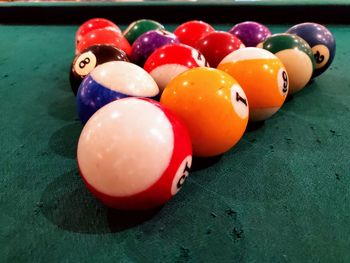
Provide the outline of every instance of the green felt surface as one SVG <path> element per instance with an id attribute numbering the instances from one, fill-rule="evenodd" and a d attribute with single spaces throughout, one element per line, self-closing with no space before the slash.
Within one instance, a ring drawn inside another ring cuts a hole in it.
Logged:
<path id="1" fill-rule="evenodd" d="M 350 262 L 350 197 L 349 193 L 350 175 L 350 96 L 349 54 L 350 26 L 329 26 L 337 41 L 337 53 L 331 68 L 291 100 L 286 103 L 281 110 L 260 129 L 247 133 L 237 146 L 208 167 L 194 171 L 178 195 L 160 210 L 143 213 L 123 213 L 109 210 L 92 197 L 86 189 L 78 174 L 75 153 L 81 126 L 77 120 L 74 96 L 70 90 L 68 78 L 69 67 L 74 51 L 74 34 L 78 26 L 4 26 L 0 27 L 0 209 L 0 262 L 328 262 Z M 271 27 L 275 33 L 288 29 L 287 25 L 276 25 Z M 232 25 L 215 25 L 219 29 L 229 29 Z M 171 30 L 175 27 L 167 25 L 167 29 Z"/>

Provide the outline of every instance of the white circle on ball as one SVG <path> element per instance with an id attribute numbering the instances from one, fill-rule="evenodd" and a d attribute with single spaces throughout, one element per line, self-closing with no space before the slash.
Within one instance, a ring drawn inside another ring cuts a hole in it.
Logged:
<path id="1" fill-rule="evenodd" d="M 319 44 L 321 45 L 316 45 L 312 47 L 312 51 L 315 59 L 316 69 L 318 69 L 324 67 L 328 61 L 330 57 L 330 53 L 328 48 L 326 47 L 328 46 L 323 45 Z"/>
<path id="2" fill-rule="evenodd" d="M 244 119 L 248 117 L 249 113 L 249 109 L 248 100 L 242 88 L 237 84 L 233 84 L 231 88 L 231 102 L 235 111 L 240 118 Z"/>
<path id="3" fill-rule="evenodd" d="M 134 195 L 146 190 L 159 180 L 168 166 L 172 157 L 174 146 L 174 137 L 172 124 L 161 109 L 155 105 L 142 99 L 132 98 L 127 98 L 112 102 L 103 107 L 94 114 L 85 125 L 80 136 L 77 151 L 77 157 L 80 170 L 82 175 L 89 184 L 98 191 L 107 195 L 118 197 L 122 197 Z"/>
<path id="4" fill-rule="evenodd" d="M 182 162 L 179 167 L 174 177 L 172 184 L 171 190 L 171 194 L 174 195 L 180 190 L 185 181 L 189 175 L 189 170 L 192 164 L 192 156 L 187 156 Z"/>
<path id="5" fill-rule="evenodd" d="M 76 60 L 73 67 L 75 72 L 79 75 L 83 77 L 89 74 L 95 67 L 97 63 L 97 60 L 95 55 L 91 51 L 87 51 L 89 52 L 82 53 Z"/>
<path id="6" fill-rule="evenodd" d="M 289 80 L 287 72 L 285 68 L 281 67 L 279 71 L 278 72 L 277 76 L 278 88 L 279 91 L 282 96 L 286 96 L 288 92 L 289 86 Z"/>
<path id="7" fill-rule="evenodd" d="M 205 67 L 207 66 L 207 62 L 204 56 L 205 55 L 203 55 L 198 51 L 196 49 L 192 49 L 191 53 L 192 57 L 195 61 L 197 64 L 197 66 L 201 67 Z"/>

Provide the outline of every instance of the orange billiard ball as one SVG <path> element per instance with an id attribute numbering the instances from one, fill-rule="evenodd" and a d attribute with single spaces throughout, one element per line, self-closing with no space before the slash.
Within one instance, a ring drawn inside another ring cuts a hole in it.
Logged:
<path id="1" fill-rule="evenodd" d="M 247 96 L 249 103 L 249 121 L 262 121 L 267 119 L 277 112 L 283 104 L 288 93 L 289 83 L 287 72 L 281 60 L 269 51 L 253 47 L 240 49 L 233 52 L 228 55 L 222 60 L 218 66 L 218 69 L 223 70 L 237 80 L 242 87 Z"/>
<path id="2" fill-rule="evenodd" d="M 201 67 L 188 70 L 172 79 L 166 87 L 161 97 L 160 102 L 172 111 L 184 122 L 188 129 L 192 140 L 193 153 L 195 156 L 206 157 L 218 155 L 224 153 L 234 146 L 242 136 L 247 126 L 249 111 L 248 101 L 244 92 L 236 80 L 224 72 L 216 69 Z"/>

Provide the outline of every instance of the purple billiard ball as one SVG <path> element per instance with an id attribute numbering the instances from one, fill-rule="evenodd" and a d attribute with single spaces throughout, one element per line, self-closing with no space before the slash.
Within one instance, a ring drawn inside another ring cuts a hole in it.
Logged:
<path id="1" fill-rule="evenodd" d="M 264 41 L 267 37 L 271 36 L 271 33 L 269 29 L 265 26 L 259 23 L 251 21 L 247 21 L 245 22 L 239 23 L 237 24 L 229 30 L 229 34 L 230 33 L 234 35 L 240 39 L 246 47 L 255 47 L 260 43 Z"/>
<path id="2" fill-rule="evenodd" d="M 135 41 L 132 46 L 131 61 L 141 66 L 143 66 L 148 57 L 157 49 L 168 44 L 180 43 L 177 37 L 173 34 L 167 31 L 163 30 L 153 30 L 145 33 L 138 37 Z"/>
<path id="3" fill-rule="evenodd" d="M 336 49 L 336 45 L 334 37 L 330 31 L 324 26 L 316 23 L 304 23 L 298 24 L 288 29 L 287 33 L 293 34 L 297 35 L 305 40 L 310 46 L 314 55 L 316 63 L 316 67 L 313 73 L 313 78 L 318 76 L 322 74 L 331 64 L 334 58 Z"/>

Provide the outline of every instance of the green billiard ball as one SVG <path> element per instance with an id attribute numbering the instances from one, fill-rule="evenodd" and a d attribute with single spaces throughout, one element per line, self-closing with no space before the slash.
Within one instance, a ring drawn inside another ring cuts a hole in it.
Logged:
<path id="1" fill-rule="evenodd" d="M 165 30 L 164 26 L 156 21 L 147 19 L 143 19 L 132 22 L 123 33 L 124 37 L 128 40 L 131 46 L 135 40 L 141 35 L 146 32 L 159 29 L 160 30 Z"/>
<path id="2" fill-rule="evenodd" d="M 269 37 L 264 42 L 259 44 L 258 47 L 265 49 L 273 53 L 281 60 L 285 67 L 287 71 L 289 78 L 289 95 L 297 92 L 304 88 L 311 78 L 316 65 L 312 50 L 308 43 L 301 38 L 295 35 L 284 33 L 280 34 L 276 34 Z"/>

